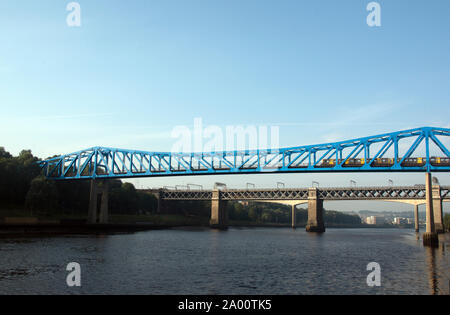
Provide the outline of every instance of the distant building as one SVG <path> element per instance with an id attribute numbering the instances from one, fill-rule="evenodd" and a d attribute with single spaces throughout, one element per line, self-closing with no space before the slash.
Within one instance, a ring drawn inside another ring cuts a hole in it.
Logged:
<path id="1" fill-rule="evenodd" d="M 385 223 L 385 221 L 384 217 L 376 216 L 370 216 L 366 218 L 366 224 L 373 225 L 381 224 Z"/>
<path id="2" fill-rule="evenodd" d="M 400 217 L 395 217 L 393 223 L 397 225 L 399 225 L 408 224 L 408 220 L 406 218 Z"/>

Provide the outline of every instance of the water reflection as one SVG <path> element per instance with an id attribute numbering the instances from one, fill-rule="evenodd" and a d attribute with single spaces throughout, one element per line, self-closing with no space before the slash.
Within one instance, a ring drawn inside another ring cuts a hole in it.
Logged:
<path id="1" fill-rule="evenodd" d="M 436 268 L 436 249 L 431 247 L 426 247 L 427 262 L 429 274 L 429 280 L 430 294 L 434 295 L 438 294 L 438 282 Z"/>
<path id="2" fill-rule="evenodd" d="M 440 240 L 438 248 L 429 247 L 425 247 L 426 254 L 426 258 L 428 270 L 428 279 L 430 291 L 431 295 L 445 294 L 449 294 L 450 292 L 448 272 L 448 259 L 446 256 L 446 250 L 445 235 L 441 235 L 443 236 L 439 236 Z M 440 266 L 439 262 L 441 262 L 444 270 L 440 270 L 439 266 Z"/>

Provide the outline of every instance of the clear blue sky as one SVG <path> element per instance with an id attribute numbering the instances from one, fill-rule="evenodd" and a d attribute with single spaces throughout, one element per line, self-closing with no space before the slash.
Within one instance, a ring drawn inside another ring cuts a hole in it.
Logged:
<path id="1" fill-rule="evenodd" d="M 132 1 L 77 1 L 81 6 L 81 27 L 68 27 L 66 23 L 68 0 L 1 0 L 0 5 L 0 145 L 15 155 L 24 147 L 40 157 L 70 152 L 96 145 L 163 151 L 170 150 L 173 143 L 170 133 L 176 125 L 192 125 L 195 117 L 201 117 L 205 125 L 279 125 L 281 146 L 309 144 L 355 137 L 427 125 L 450 127 L 450 0 L 416 1 L 399 0 L 381 1 L 381 27 L 371 28 L 366 24 L 368 0 L 324 1 L 224 0 Z M 252 182 L 261 187 L 273 187 L 278 179 L 290 186 L 306 186 L 316 179 L 324 186 L 347 185 L 352 178 L 360 185 L 387 184 L 387 178 L 392 178 L 396 184 L 423 183 L 423 175 L 386 174 L 294 175 L 277 176 L 273 175 L 250 176 L 154 179 L 140 180 L 138 185 L 152 187 L 198 182 L 207 186 L 216 181 L 224 181 L 236 187 Z M 441 183 L 450 184 L 450 175 L 440 175 Z"/>

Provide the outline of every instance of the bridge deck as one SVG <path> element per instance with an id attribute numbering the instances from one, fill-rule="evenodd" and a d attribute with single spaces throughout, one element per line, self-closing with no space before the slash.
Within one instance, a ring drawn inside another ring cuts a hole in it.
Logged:
<path id="1" fill-rule="evenodd" d="M 403 186 L 401 187 L 351 187 L 317 188 L 318 198 L 325 200 L 425 200 L 425 186 Z M 220 191 L 221 199 L 226 200 L 307 200 L 309 188 L 288 188 L 286 189 L 247 189 L 243 190 L 237 189 L 228 189 Z M 161 197 L 167 200 L 211 200 L 212 196 L 212 190 L 159 190 Z M 441 199 L 450 199 L 450 186 L 440 186 Z"/>

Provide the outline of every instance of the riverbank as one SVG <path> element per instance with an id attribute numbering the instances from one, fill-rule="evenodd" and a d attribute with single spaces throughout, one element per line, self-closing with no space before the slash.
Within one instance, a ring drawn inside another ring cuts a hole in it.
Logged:
<path id="1" fill-rule="evenodd" d="M 8 211 L 0 211 L 0 237 L 60 235 L 83 235 L 112 234 L 133 233 L 141 231 L 167 229 L 181 227 L 209 227 L 209 218 L 205 217 L 164 214 L 130 215 L 122 215 L 114 214 L 110 215 L 108 224 L 87 224 L 86 217 L 79 215 L 67 214 L 55 214 L 51 216 L 38 216 L 28 212 L 10 210 Z M 291 227 L 291 223 L 269 223 L 229 220 L 229 227 L 246 228 L 258 228 L 262 227 L 275 228 L 284 228 Z M 325 223 L 327 229 L 334 228 L 398 228 L 391 225 L 380 226 L 376 226 L 364 224 L 335 224 Z M 306 223 L 298 223 L 296 227 L 300 229 L 305 228 Z"/>
<path id="2" fill-rule="evenodd" d="M 66 222 L 60 223 L 48 223 L 26 224 L 10 224 L 0 223 L 0 238 L 46 236 L 71 235 L 103 235 L 126 234 L 130 234 L 143 231 L 158 230 L 187 227 L 208 228 L 210 224 L 189 224 L 177 222 L 177 224 L 169 224 L 145 222 L 135 223 L 120 223 L 98 224 L 89 224 L 78 222 Z M 290 224 L 268 224 L 241 222 L 230 222 L 229 228 L 291 228 Z M 328 225 L 326 229 L 352 229 L 365 228 L 369 229 L 380 228 L 375 226 L 362 225 L 356 226 L 338 226 Z M 295 228 L 304 229 L 306 225 L 299 225 Z M 391 229 L 397 229 L 392 226 Z"/>
<path id="3" fill-rule="evenodd" d="M 133 233 L 141 231 L 167 229 L 186 226 L 208 226 L 210 220 L 200 217 L 173 215 L 110 215 L 109 224 L 88 224 L 86 218 L 81 216 L 66 214 L 50 216 L 32 216 L 28 213 L 29 217 L 24 215 L 0 217 L 0 237 L 33 236 L 64 235 L 85 235 Z M 17 214 L 11 211 L 7 214 Z"/>
<path id="4" fill-rule="evenodd" d="M 0 238 L 26 236 L 38 236 L 61 235 L 85 235 L 108 234 L 124 234 L 139 232 L 139 231 L 169 229 L 174 226 L 164 225 L 138 224 L 81 224 L 77 225 L 71 224 L 0 224 Z"/>

